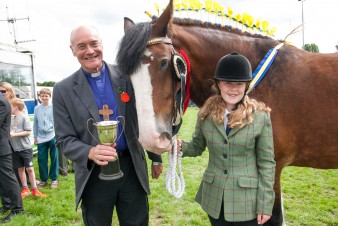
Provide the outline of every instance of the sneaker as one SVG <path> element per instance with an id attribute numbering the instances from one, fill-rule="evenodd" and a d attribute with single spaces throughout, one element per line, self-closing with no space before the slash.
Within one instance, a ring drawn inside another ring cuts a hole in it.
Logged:
<path id="1" fill-rule="evenodd" d="M 52 181 L 50 188 L 53 188 L 51 189 L 56 188 L 58 187 L 58 181 Z"/>
<path id="2" fill-rule="evenodd" d="M 29 188 L 23 188 L 21 192 L 21 196 L 23 200 L 26 196 L 27 196 L 31 194 L 31 192 Z"/>
<path id="3" fill-rule="evenodd" d="M 36 185 L 41 188 L 45 187 L 48 183 L 47 181 L 43 182 L 42 181 Z"/>
<path id="4" fill-rule="evenodd" d="M 47 195 L 42 193 L 37 189 L 33 189 L 35 190 L 32 190 L 32 196 L 35 197 L 41 197 L 42 198 L 47 197 Z"/>

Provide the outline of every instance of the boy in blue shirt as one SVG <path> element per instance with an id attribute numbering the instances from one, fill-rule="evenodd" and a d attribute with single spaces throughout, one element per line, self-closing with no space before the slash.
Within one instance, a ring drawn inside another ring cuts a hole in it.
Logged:
<path id="1" fill-rule="evenodd" d="M 40 96 L 41 104 L 35 107 L 34 114 L 34 121 L 33 125 L 34 137 L 34 144 L 37 144 L 38 152 L 38 159 L 39 169 L 41 181 L 38 185 L 40 187 L 45 187 L 48 183 L 48 177 L 52 180 L 50 188 L 56 188 L 58 185 L 58 150 L 56 146 L 53 112 L 52 105 L 50 102 L 51 95 L 51 91 L 47 88 L 40 89 Z M 48 155 L 50 155 L 50 168 L 48 173 Z"/>

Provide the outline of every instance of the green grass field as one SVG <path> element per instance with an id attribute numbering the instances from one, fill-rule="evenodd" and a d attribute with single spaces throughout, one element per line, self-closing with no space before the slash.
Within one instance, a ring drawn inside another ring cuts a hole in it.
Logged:
<path id="1" fill-rule="evenodd" d="M 338 225 L 338 170 L 323 170 L 308 168 L 292 167 L 288 167 L 283 170 L 282 181 L 282 186 L 284 201 L 286 224 L 293 226 L 303 225 L 316 226 L 331 226 Z M 163 154 L 164 172 L 158 180 L 149 179 L 152 193 L 149 197 L 150 209 L 150 226 L 164 225 L 169 226 L 209 225 L 209 221 L 206 214 L 194 200 L 194 197 L 200 183 L 202 175 L 207 163 L 208 155 L 207 151 L 200 157 L 183 159 L 183 170 L 186 186 L 184 196 L 180 199 L 176 199 L 171 196 L 166 189 L 165 179 L 168 154 Z M 18 225 L 22 226 L 41 225 L 60 225 L 64 226 L 73 225 L 83 225 L 80 210 L 75 211 L 75 201 L 74 174 L 71 173 L 68 177 L 59 176 L 59 187 L 54 190 L 46 187 L 40 190 L 49 195 L 47 198 L 41 199 L 29 196 L 24 199 L 25 214 L 13 218 L 12 222 L 4 225 Z M 194 129 L 197 111 L 197 108 L 188 108 L 184 118 L 184 123 L 179 133 L 180 137 L 186 140 L 189 140 Z M 38 178 L 38 169 L 35 157 L 35 171 Z M 118 225 L 117 219 L 115 215 L 113 221 L 114 225 Z"/>

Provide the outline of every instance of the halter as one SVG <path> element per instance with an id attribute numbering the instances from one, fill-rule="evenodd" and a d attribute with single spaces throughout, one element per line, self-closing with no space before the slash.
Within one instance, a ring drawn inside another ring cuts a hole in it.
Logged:
<path id="1" fill-rule="evenodd" d="M 167 169 L 166 182 L 166 187 L 169 193 L 176 198 L 181 198 L 184 192 L 185 186 L 181 162 L 182 155 L 178 155 L 177 150 L 177 142 L 176 135 L 181 125 L 184 112 L 185 91 L 187 71 L 187 64 L 185 60 L 178 54 L 176 52 L 173 46 L 170 38 L 165 37 L 151 39 L 147 42 L 147 46 L 159 44 L 166 44 L 171 46 L 171 52 L 172 73 L 174 81 L 173 87 L 173 91 L 175 94 L 176 86 L 175 87 L 176 82 L 181 82 L 181 89 L 174 96 L 173 116 L 172 120 L 173 140 L 173 148 L 172 152 L 168 151 L 168 161 L 169 165 Z M 178 166 L 178 174 L 176 171 L 176 166 Z"/>
<path id="2" fill-rule="evenodd" d="M 162 44 L 166 44 L 171 46 L 171 54 L 172 54 L 171 58 L 171 62 L 173 66 L 172 70 L 172 74 L 174 79 L 173 91 L 175 94 L 175 83 L 180 81 L 181 85 L 181 89 L 174 96 L 173 116 L 172 121 L 173 131 L 173 135 L 177 134 L 177 133 L 182 122 L 184 111 L 185 89 L 186 83 L 187 69 L 187 65 L 185 61 L 180 54 L 176 53 L 176 52 L 172 44 L 172 40 L 170 38 L 166 37 L 160 37 L 158 38 L 154 38 L 148 41 L 147 43 L 147 47 L 153 45 Z"/>

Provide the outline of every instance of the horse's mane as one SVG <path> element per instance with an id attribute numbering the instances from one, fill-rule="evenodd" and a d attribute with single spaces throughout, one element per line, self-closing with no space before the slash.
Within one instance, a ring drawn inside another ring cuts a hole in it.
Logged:
<path id="1" fill-rule="evenodd" d="M 152 30 L 151 24 L 154 20 L 151 22 L 145 22 L 136 24 L 125 32 L 125 34 L 121 40 L 117 53 L 116 61 L 119 68 L 122 72 L 128 75 L 132 74 L 137 70 L 141 63 L 141 59 L 143 55 L 147 45 L 147 43 L 150 38 Z M 253 34 L 228 25 L 224 25 L 187 18 L 181 18 L 175 17 L 173 19 L 173 23 L 178 25 L 187 26 L 196 26 L 215 29 L 216 30 L 222 30 L 233 33 L 239 35 L 257 38 L 268 39 L 272 39 L 271 37 L 260 35 L 262 34 Z"/>
<path id="2" fill-rule="evenodd" d="M 118 50 L 117 55 L 116 61 L 119 68 L 124 74 L 130 75 L 134 73 L 141 64 L 141 60 L 140 60 L 143 55 L 147 45 L 146 45 L 150 37 L 152 29 L 150 22 L 142 22 L 144 23 L 139 23 L 134 26 L 126 31 L 125 34 L 121 40 Z"/>
<path id="3" fill-rule="evenodd" d="M 233 27 L 229 25 L 222 25 L 218 23 L 213 23 L 206 21 L 198 20 L 189 18 L 185 18 L 175 17 L 173 21 L 175 24 L 185 26 L 198 26 L 207 28 L 211 28 L 217 30 L 222 30 L 233 33 L 238 35 L 251 37 L 255 38 L 272 39 L 271 37 L 266 36 L 259 34 L 253 34 L 249 32 L 241 30 L 241 29 Z"/>

